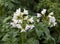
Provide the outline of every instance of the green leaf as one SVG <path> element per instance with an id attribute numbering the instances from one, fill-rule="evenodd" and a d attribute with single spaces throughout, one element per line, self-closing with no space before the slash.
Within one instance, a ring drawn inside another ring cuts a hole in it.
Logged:
<path id="1" fill-rule="evenodd" d="M 26 44 L 39 44 L 39 41 L 33 38 L 29 38 L 31 39 L 28 39 Z"/>
<path id="2" fill-rule="evenodd" d="M 39 38 L 42 34 L 43 33 L 42 30 L 40 30 L 36 29 L 36 33 Z"/>
<path id="3" fill-rule="evenodd" d="M 3 20 L 3 23 L 5 23 L 11 19 L 11 16 L 8 17 Z"/>

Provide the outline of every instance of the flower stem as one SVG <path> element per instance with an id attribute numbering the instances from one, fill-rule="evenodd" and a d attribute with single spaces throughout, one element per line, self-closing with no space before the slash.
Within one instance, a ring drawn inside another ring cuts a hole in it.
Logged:
<path id="1" fill-rule="evenodd" d="M 22 32 L 21 35 L 21 42 L 22 40 L 21 44 L 24 44 L 25 38 L 24 40 L 25 36 L 24 38 L 24 32 Z"/>

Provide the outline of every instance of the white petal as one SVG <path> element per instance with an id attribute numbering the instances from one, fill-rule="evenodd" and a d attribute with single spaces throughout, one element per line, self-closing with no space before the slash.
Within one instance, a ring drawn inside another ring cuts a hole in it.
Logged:
<path id="1" fill-rule="evenodd" d="M 54 26 L 56 26 L 57 22 L 56 23 L 55 21 Z"/>
<path id="2" fill-rule="evenodd" d="M 16 24 L 13 22 L 12 22 L 9 24 L 13 26 L 11 27 L 16 27 Z"/>
<path id="3" fill-rule="evenodd" d="M 17 24 L 16 27 L 20 29 L 23 27 L 19 24 Z"/>
<path id="4" fill-rule="evenodd" d="M 49 13 L 49 15 L 54 15 L 54 12 L 50 12 L 52 13 Z"/>
<path id="5" fill-rule="evenodd" d="M 25 30 L 26 30 L 30 29 L 30 25 L 26 24 Z"/>
<path id="6" fill-rule="evenodd" d="M 28 16 L 27 16 L 23 19 L 26 20 L 28 19 Z"/>
<path id="7" fill-rule="evenodd" d="M 24 9 L 24 14 L 28 14 L 28 10 Z"/>
<path id="8" fill-rule="evenodd" d="M 49 19 L 51 16 L 52 15 L 48 15 Z"/>
<path id="9" fill-rule="evenodd" d="M 20 7 L 19 10 L 18 8 L 14 14 L 14 16 L 20 16 L 21 11 Z"/>
<path id="10" fill-rule="evenodd" d="M 38 22 L 41 20 L 37 19 L 37 23 Z"/>
<path id="11" fill-rule="evenodd" d="M 54 16 L 52 17 L 50 17 L 51 22 L 53 22 L 53 24 L 56 20 Z"/>
<path id="12" fill-rule="evenodd" d="M 22 23 L 22 20 L 18 20 L 18 23 Z"/>
<path id="13" fill-rule="evenodd" d="M 37 17 L 41 17 L 41 14 L 39 13 L 37 13 Z"/>
<path id="14" fill-rule="evenodd" d="M 41 14 L 45 14 L 46 13 L 46 9 L 43 9 L 41 12 Z"/>
<path id="15" fill-rule="evenodd" d="M 22 29 L 21 32 L 26 32 L 26 30 Z"/>
<path id="16" fill-rule="evenodd" d="M 17 16 L 13 16 L 13 19 L 17 19 Z"/>
<path id="17" fill-rule="evenodd" d="M 16 23 L 17 25 L 18 21 L 19 20 L 14 19 L 12 19 L 14 23 Z"/>
<path id="18" fill-rule="evenodd" d="M 32 16 L 29 20 L 32 24 L 34 21 Z"/>
<path id="19" fill-rule="evenodd" d="M 36 26 L 33 25 L 32 24 L 30 29 L 32 29 Z"/>

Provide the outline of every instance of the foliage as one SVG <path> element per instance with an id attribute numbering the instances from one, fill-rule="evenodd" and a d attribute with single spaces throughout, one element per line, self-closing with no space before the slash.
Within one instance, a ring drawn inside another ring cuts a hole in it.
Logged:
<path id="1" fill-rule="evenodd" d="M 40 24 L 37 24 L 37 29 L 35 29 L 31 31 L 24 33 L 25 37 L 24 36 L 25 42 L 24 40 L 25 44 L 50 44 L 48 43 L 53 44 L 59 44 L 60 42 L 60 0 L 0 0 L 0 44 L 20 44 L 21 42 L 21 35 L 20 30 L 16 28 L 12 28 L 10 24 L 9 26 L 9 24 L 11 21 L 13 14 L 16 10 L 16 9 L 21 8 L 22 8 L 22 12 L 24 8 L 29 10 L 30 13 L 28 13 L 32 16 L 36 14 L 38 11 L 40 13 L 43 8 L 44 10 L 44 8 L 48 10 L 46 14 L 47 16 L 48 13 L 53 11 L 55 13 L 54 17 L 55 15 L 57 22 L 57 26 L 50 28 L 49 29 L 48 25 L 41 22 Z M 32 41 L 33 41 L 33 42 L 32 43 Z"/>

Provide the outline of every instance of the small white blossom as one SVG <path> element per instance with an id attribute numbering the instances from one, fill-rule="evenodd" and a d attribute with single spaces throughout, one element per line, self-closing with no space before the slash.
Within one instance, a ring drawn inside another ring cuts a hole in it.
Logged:
<path id="1" fill-rule="evenodd" d="M 24 9 L 24 13 L 23 11 L 24 14 L 28 14 L 28 10 Z"/>
<path id="2" fill-rule="evenodd" d="M 21 11 L 20 7 L 19 10 L 18 8 L 14 14 L 14 16 L 20 16 Z"/>
<path id="3" fill-rule="evenodd" d="M 43 9 L 41 12 L 41 14 L 45 14 L 46 13 L 46 9 Z"/>
<path id="4" fill-rule="evenodd" d="M 27 24 L 25 28 L 25 30 L 32 29 L 36 26 L 32 25 L 29 25 Z"/>
<path id="5" fill-rule="evenodd" d="M 15 23 L 18 23 L 18 20 L 13 19 L 11 20 Z"/>
<path id="6" fill-rule="evenodd" d="M 49 19 L 51 16 L 52 15 L 48 15 Z"/>
<path id="7" fill-rule="evenodd" d="M 57 22 L 54 22 L 54 26 L 56 26 Z"/>
<path id="8" fill-rule="evenodd" d="M 37 13 L 37 17 L 41 17 L 42 15 L 39 13 Z"/>
<path id="9" fill-rule="evenodd" d="M 28 16 L 27 16 L 23 19 L 26 20 L 28 19 Z"/>
<path id="10" fill-rule="evenodd" d="M 22 12 L 21 11 L 20 16 L 23 16 L 25 14 Z"/>
<path id="11" fill-rule="evenodd" d="M 30 29 L 33 29 L 35 26 L 34 25 L 30 25 Z"/>
<path id="12" fill-rule="evenodd" d="M 12 20 L 13 19 L 17 19 L 17 16 L 13 16 Z"/>
<path id="13" fill-rule="evenodd" d="M 23 27 L 19 24 L 16 24 L 16 27 L 20 29 Z"/>
<path id="14" fill-rule="evenodd" d="M 53 24 L 56 20 L 54 16 L 51 16 L 50 18 L 50 22 L 53 22 Z"/>
<path id="15" fill-rule="evenodd" d="M 21 32 L 26 32 L 26 30 L 22 29 Z"/>
<path id="16" fill-rule="evenodd" d="M 31 28 L 30 25 L 26 24 L 25 30 L 27 30 Z"/>
<path id="17" fill-rule="evenodd" d="M 13 22 L 12 22 L 9 24 L 13 26 L 11 27 L 16 27 L 16 24 Z"/>
<path id="18" fill-rule="evenodd" d="M 32 24 L 34 21 L 32 16 L 29 20 Z"/>
<path id="19" fill-rule="evenodd" d="M 41 20 L 37 19 L 37 23 L 38 22 Z"/>
<path id="20" fill-rule="evenodd" d="M 18 23 L 22 23 L 22 20 L 18 20 Z"/>
<path id="21" fill-rule="evenodd" d="M 56 26 L 57 22 L 54 22 L 50 27 Z"/>
<path id="22" fill-rule="evenodd" d="M 49 19 L 49 25 L 52 25 L 49 27 L 52 27 L 56 25 L 57 24 L 56 20 L 54 16 L 50 16 L 53 14 L 50 14 L 48 15 Z"/>
<path id="23" fill-rule="evenodd" d="M 49 15 L 54 15 L 54 12 L 50 12 L 52 13 L 49 13 Z"/>
<path id="24" fill-rule="evenodd" d="M 16 10 L 16 13 L 20 13 L 21 11 L 20 7 L 19 9 Z"/>

